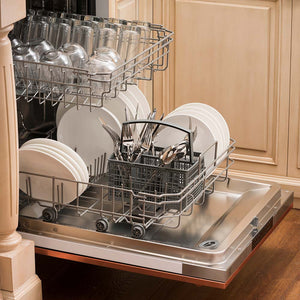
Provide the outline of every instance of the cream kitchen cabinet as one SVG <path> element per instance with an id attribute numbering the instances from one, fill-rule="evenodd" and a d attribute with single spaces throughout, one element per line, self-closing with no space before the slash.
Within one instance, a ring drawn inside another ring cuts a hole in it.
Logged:
<path id="1" fill-rule="evenodd" d="M 293 12 L 292 35 L 291 62 L 291 74 L 290 105 L 289 128 L 289 137 L 288 160 L 288 171 L 287 176 L 296 182 L 299 180 L 300 176 L 300 2 L 295 0 L 294 0 L 293 5 Z M 300 194 L 300 187 L 296 191 L 296 195 L 299 196 Z M 300 207 L 300 201 L 296 205 Z"/>
<path id="2" fill-rule="evenodd" d="M 288 141 L 289 87 L 291 25 L 291 1 L 244 1 L 240 0 L 232 1 L 179 1 L 168 1 L 168 7 L 162 10 L 162 14 L 170 13 L 168 25 L 175 30 L 175 52 L 170 64 L 174 66 L 172 74 L 167 74 L 169 81 L 169 97 L 163 98 L 169 101 L 167 107 L 171 109 L 188 102 L 203 102 L 213 106 L 223 114 L 229 125 L 231 134 L 237 141 L 237 149 L 234 155 L 236 162 L 234 168 L 254 172 L 259 172 L 280 175 L 286 175 Z"/>
<path id="3" fill-rule="evenodd" d="M 300 177 L 300 141 L 299 137 L 300 131 L 300 107 L 299 103 L 300 97 L 300 5 L 299 1 L 295 1 L 293 8 L 293 19 L 292 38 L 293 40 L 292 45 L 292 49 L 291 82 L 290 109 L 290 119 L 289 142 L 289 152 L 288 171 L 288 175 L 292 177 Z"/>
<path id="4" fill-rule="evenodd" d="M 130 1 L 112 1 L 113 15 L 120 17 L 151 18 L 153 22 L 162 24 L 175 32 L 175 41 L 171 47 L 170 64 L 167 71 L 156 75 L 153 86 L 153 99 L 155 107 L 166 113 L 187 102 L 204 102 L 214 107 L 222 113 L 229 124 L 231 136 L 237 140 L 237 149 L 233 155 L 236 162 L 233 167 L 232 174 L 258 179 L 275 181 L 297 192 L 295 196 L 300 196 L 300 168 L 299 110 L 300 84 L 300 10 L 298 1 L 286 0 L 267 1 L 247 0 L 176 0 Z"/>

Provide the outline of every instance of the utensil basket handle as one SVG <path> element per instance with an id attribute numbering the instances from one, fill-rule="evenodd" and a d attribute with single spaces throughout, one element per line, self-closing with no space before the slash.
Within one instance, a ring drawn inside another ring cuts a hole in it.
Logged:
<path id="1" fill-rule="evenodd" d="M 194 161 L 193 142 L 193 134 L 192 130 L 186 129 L 180 126 L 162 121 L 156 120 L 131 120 L 133 121 L 129 121 L 123 122 L 122 127 L 121 138 L 121 142 L 120 149 L 122 149 L 123 145 L 123 139 L 125 127 L 128 125 L 139 124 L 143 124 L 147 123 L 162 126 L 166 126 L 186 133 L 187 135 L 188 133 L 189 143 L 189 147 L 188 151 L 190 155 L 190 163 L 192 164 Z"/>

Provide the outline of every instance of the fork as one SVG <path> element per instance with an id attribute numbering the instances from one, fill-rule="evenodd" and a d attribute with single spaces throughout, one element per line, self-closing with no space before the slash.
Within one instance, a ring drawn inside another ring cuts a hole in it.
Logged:
<path id="1" fill-rule="evenodd" d="M 120 136 L 115 131 L 111 126 L 107 124 L 99 117 L 100 123 L 101 121 L 102 126 L 108 134 L 109 134 L 113 141 L 114 145 L 114 153 L 115 157 L 119 160 L 123 160 L 120 150 L 120 146 L 121 140 Z"/>

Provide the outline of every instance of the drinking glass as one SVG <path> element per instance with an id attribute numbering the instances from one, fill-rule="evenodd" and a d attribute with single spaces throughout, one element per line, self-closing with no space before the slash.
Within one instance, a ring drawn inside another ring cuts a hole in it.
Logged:
<path id="1" fill-rule="evenodd" d="M 35 14 L 35 10 L 33 9 L 29 9 L 26 11 L 26 15 L 29 16 L 34 16 Z"/>
<path id="2" fill-rule="evenodd" d="M 35 14 L 38 16 L 44 16 L 57 17 L 58 12 L 57 14 L 57 12 L 49 11 L 44 9 L 40 9 L 38 10 L 37 10 Z"/>
<path id="3" fill-rule="evenodd" d="M 117 50 L 121 57 L 125 62 L 127 62 L 125 67 L 127 70 L 124 75 L 125 75 L 125 78 L 132 78 L 135 74 L 136 71 L 138 67 L 136 61 L 132 60 L 138 53 L 139 49 L 140 35 L 138 31 L 133 30 L 129 29 L 125 29 L 120 32 L 120 33 Z"/>
<path id="4" fill-rule="evenodd" d="M 123 64 L 124 62 L 123 60 L 117 51 L 111 48 L 107 47 L 101 47 L 97 49 L 95 55 L 97 57 L 102 56 L 106 56 L 110 58 L 116 65 L 117 66 L 119 66 Z"/>
<path id="5" fill-rule="evenodd" d="M 78 44 L 74 43 L 65 43 L 60 49 L 61 51 L 65 53 L 69 56 L 72 63 L 73 67 L 78 68 L 83 68 L 88 61 L 88 56 L 84 48 Z"/>
<path id="6" fill-rule="evenodd" d="M 91 56 L 93 52 L 94 32 L 93 28 L 89 26 L 83 25 L 76 25 L 73 29 L 72 36 L 72 40 L 71 38 L 72 43 L 77 43 L 81 45 L 85 50 L 89 57 L 90 56 Z"/>
<path id="7" fill-rule="evenodd" d="M 28 43 L 29 41 L 29 37 L 31 33 L 32 22 L 33 16 L 26 16 L 26 18 L 16 23 L 14 31 L 16 37 L 20 37 L 21 41 L 24 43 Z"/>
<path id="8" fill-rule="evenodd" d="M 111 82 L 111 78 L 110 74 L 117 69 L 117 65 L 109 56 L 98 53 L 90 58 L 87 64 L 86 63 L 86 68 L 89 72 L 90 76 L 90 85 L 92 90 L 92 94 L 97 96 L 104 94 L 105 97 L 109 98 L 114 96 L 115 91 L 111 89 L 115 86 L 115 82 Z"/>
<path id="9" fill-rule="evenodd" d="M 134 25 L 135 23 L 139 23 L 133 26 L 131 26 L 131 29 L 137 31 L 140 35 L 139 52 L 141 52 L 148 48 L 150 43 L 151 33 L 151 32 L 150 28 L 147 22 L 133 21 Z M 148 25 L 140 25 L 142 24 L 146 24 Z"/>
<path id="10" fill-rule="evenodd" d="M 43 40 L 47 40 L 48 36 L 49 28 L 49 23 L 43 20 L 34 20 L 30 22 L 31 24 L 29 32 L 28 41 L 29 43 Z"/>
<path id="11" fill-rule="evenodd" d="M 111 28 L 103 27 L 105 28 L 99 28 L 98 35 L 97 39 L 96 44 L 95 50 L 101 47 L 106 47 L 114 49 L 116 49 L 117 35 L 117 31 Z"/>
<path id="12" fill-rule="evenodd" d="M 146 21 L 133 20 L 131 23 L 131 24 L 136 26 L 136 25 L 140 26 L 144 26 L 149 28 L 151 25 L 151 23 Z"/>
<path id="13" fill-rule="evenodd" d="M 61 20 L 58 18 L 56 19 L 52 19 L 52 20 L 49 25 L 48 39 L 47 40 L 53 45 L 57 44 L 56 43 L 56 40 L 58 27 L 59 21 L 57 20 Z"/>
<path id="14" fill-rule="evenodd" d="M 69 14 L 71 13 L 67 14 L 66 13 L 66 17 L 69 21 L 70 26 L 71 24 L 72 29 L 76 26 L 81 24 L 81 19 L 80 15 L 74 14 Z"/>
<path id="15" fill-rule="evenodd" d="M 105 27 L 105 23 L 107 23 L 107 22 L 104 18 L 95 16 L 92 16 L 92 17 L 91 21 L 96 22 L 98 23 L 98 27 L 101 28 Z"/>
<path id="16" fill-rule="evenodd" d="M 56 39 L 55 48 L 59 48 L 63 45 L 70 42 L 71 34 L 71 27 L 69 24 L 63 23 L 59 23 L 58 26 Z"/>
<path id="17" fill-rule="evenodd" d="M 112 79 L 112 86 L 117 87 L 115 86 L 119 86 L 120 83 L 123 79 L 123 75 L 122 71 L 125 69 L 122 67 L 121 67 L 124 62 L 117 51 L 111 48 L 105 47 L 100 47 L 102 48 L 98 48 L 95 53 L 95 57 L 105 59 L 107 58 L 112 60 L 114 63 L 116 67 L 116 71 L 114 72 L 113 77 L 118 76 L 114 79 Z"/>
<path id="18" fill-rule="evenodd" d="M 23 45 L 22 41 L 20 39 L 16 38 L 12 38 L 11 43 L 11 47 L 14 48 L 18 47 L 19 46 Z"/>
<path id="19" fill-rule="evenodd" d="M 17 94 L 23 94 L 26 88 L 28 93 L 30 94 L 36 91 L 37 86 L 38 72 L 38 65 L 30 62 L 39 62 L 39 54 L 37 53 L 27 45 L 22 45 L 13 48 L 13 53 L 14 65 L 16 77 L 16 88 Z"/>
<path id="20" fill-rule="evenodd" d="M 113 18 L 108 18 L 108 20 L 107 27 L 112 28 L 114 28 L 117 32 L 118 36 L 120 32 L 120 31 L 124 29 L 122 28 L 127 25 L 128 22 L 126 20 Z"/>
<path id="21" fill-rule="evenodd" d="M 41 76 L 43 83 L 44 81 L 43 88 L 44 90 L 52 92 L 54 96 L 58 96 L 60 92 L 64 92 L 68 88 L 68 84 L 73 83 L 73 74 L 72 69 L 68 68 L 73 66 L 71 60 L 67 54 L 61 51 L 57 50 L 51 50 L 46 52 L 41 56 L 40 61 L 44 63 L 41 67 Z"/>
<path id="22" fill-rule="evenodd" d="M 112 23 L 114 22 L 107 22 L 105 25 L 106 28 L 110 28 L 116 31 L 117 37 L 119 37 L 121 31 L 123 30 L 125 30 L 123 29 L 127 27 L 127 21 L 123 20 L 117 20 L 121 22 Z"/>
<path id="23" fill-rule="evenodd" d="M 69 19 L 61 18 L 52 19 L 50 23 L 49 29 L 48 40 L 57 48 L 61 47 L 64 43 L 66 43 L 70 42 L 72 26 L 72 21 Z"/>
<path id="24" fill-rule="evenodd" d="M 124 61 L 128 61 L 134 57 L 138 54 L 140 38 L 140 34 L 139 32 L 135 30 L 125 29 L 120 32 L 120 38 L 119 36 L 118 46 L 117 50 L 121 57 Z"/>
<path id="25" fill-rule="evenodd" d="M 148 74 L 146 68 L 150 61 L 149 51 L 144 51 L 150 46 L 151 32 L 150 27 L 150 23 L 146 22 L 138 21 L 134 21 L 131 23 L 136 24 L 130 28 L 136 31 L 140 34 L 140 39 L 139 44 L 138 51 L 141 55 L 138 57 L 138 61 L 140 61 L 139 66 L 139 68 L 143 70 L 140 75 L 141 77 L 148 78 L 150 75 L 148 71 Z"/>
<path id="26" fill-rule="evenodd" d="M 49 42 L 45 40 L 40 40 L 42 41 L 37 40 L 39 41 L 32 42 L 30 45 L 33 50 L 39 54 L 39 56 L 42 56 L 42 54 L 50 50 L 54 50 L 54 49 L 53 45 Z"/>

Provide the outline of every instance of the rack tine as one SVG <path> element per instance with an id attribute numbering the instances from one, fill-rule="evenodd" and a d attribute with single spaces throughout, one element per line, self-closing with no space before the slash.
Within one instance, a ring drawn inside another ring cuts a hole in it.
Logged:
<path id="1" fill-rule="evenodd" d="M 57 194 L 57 202 L 59 203 L 60 198 L 60 194 L 59 185 L 56 186 L 57 190 L 56 188 Z"/>
<path id="2" fill-rule="evenodd" d="M 94 177 L 97 177 L 96 167 L 97 165 L 97 159 L 94 159 Z"/>
<path id="3" fill-rule="evenodd" d="M 101 155 L 100 169 L 100 175 L 99 173 L 100 177 L 102 175 L 103 165 L 104 164 L 103 159 L 103 155 Z"/>
<path id="4" fill-rule="evenodd" d="M 103 168 L 101 176 L 102 175 L 105 173 L 105 169 L 106 157 L 107 156 L 106 151 L 103 156 Z"/>
<path id="5" fill-rule="evenodd" d="M 97 176 L 101 175 L 99 174 L 100 170 L 100 159 L 98 156 L 97 161 Z"/>
<path id="6" fill-rule="evenodd" d="M 189 119 L 189 130 L 192 130 L 192 121 L 190 116 Z"/>
<path id="7" fill-rule="evenodd" d="M 139 104 L 138 102 L 136 109 L 136 113 L 134 119 L 135 120 L 137 120 L 139 108 Z M 136 122 L 133 127 L 133 132 L 136 133 Z"/>

